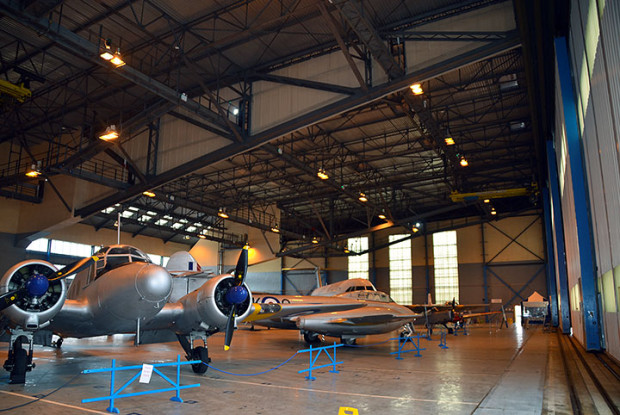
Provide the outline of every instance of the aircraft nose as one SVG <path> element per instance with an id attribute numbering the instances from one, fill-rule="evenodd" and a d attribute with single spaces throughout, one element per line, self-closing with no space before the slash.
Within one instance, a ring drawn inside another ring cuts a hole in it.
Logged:
<path id="1" fill-rule="evenodd" d="M 136 275 L 135 283 L 137 291 L 144 300 L 152 302 L 157 302 L 166 301 L 171 293 L 172 285 L 172 278 L 166 269 L 156 265 L 150 264 L 145 264 Z"/>

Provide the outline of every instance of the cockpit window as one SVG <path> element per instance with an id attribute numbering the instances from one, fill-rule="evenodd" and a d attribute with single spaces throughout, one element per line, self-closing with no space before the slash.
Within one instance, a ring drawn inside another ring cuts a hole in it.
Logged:
<path id="1" fill-rule="evenodd" d="M 109 270 L 127 263 L 136 262 L 152 263 L 150 259 L 146 254 L 135 248 L 127 246 L 116 246 L 114 247 L 105 247 L 101 249 L 95 254 L 99 259 L 96 263 L 96 278 L 97 278 Z"/>

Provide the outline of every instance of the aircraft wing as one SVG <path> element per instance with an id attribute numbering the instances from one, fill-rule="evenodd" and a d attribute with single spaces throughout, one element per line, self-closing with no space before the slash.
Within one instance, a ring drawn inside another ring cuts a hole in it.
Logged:
<path id="1" fill-rule="evenodd" d="M 491 311 L 493 312 L 488 312 L 472 313 L 460 315 L 461 318 L 465 319 L 479 317 L 489 315 L 500 314 L 503 312 L 501 311 Z"/>
<path id="2" fill-rule="evenodd" d="M 423 316 L 419 314 L 399 315 L 387 313 L 385 314 L 363 315 L 359 316 L 339 317 L 329 319 L 324 323 L 339 325 L 355 325 L 376 324 L 380 324 L 400 321 L 405 322 L 409 322 L 417 320 L 419 318 L 423 318 Z"/>
<path id="3" fill-rule="evenodd" d="M 316 314 L 350 310 L 365 307 L 366 304 L 355 301 L 350 302 L 328 303 L 254 303 L 254 312 L 247 317 L 243 322 L 257 322 L 259 325 L 261 320 L 269 320 L 292 321 L 297 317 Z"/>

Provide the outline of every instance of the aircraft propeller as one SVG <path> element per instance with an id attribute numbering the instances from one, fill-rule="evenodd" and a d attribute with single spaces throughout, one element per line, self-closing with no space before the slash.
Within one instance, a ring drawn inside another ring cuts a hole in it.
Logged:
<path id="1" fill-rule="evenodd" d="M 229 313 L 225 331 L 225 342 L 224 349 L 229 350 L 232 339 L 234 328 L 234 320 L 236 316 L 236 306 L 243 303 L 247 298 L 249 294 L 248 291 L 243 284 L 247 274 L 248 260 L 248 245 L 245 245 L 240 254 L 234 274 L 234 284 L 226 293 L 225 298 L 228 303 L 232 305 Z"/>
<path id="2" fill-rule="evenodd" d="M 81 259 L 65 266 L 58 271 L 54 271 L 50 268 L 45 268 L 46 271 L 34 272 L 20 288 L 8 292 L 0 295 L 0 312 L 25 297 L 38 298 L 42 296 L 47 292 L 50 282 L 63 279 L 69 276 L 81 271 L 90 265 L 92 261 L 98 262 L 99 258 L 95 256 L 85 258 Z"/>

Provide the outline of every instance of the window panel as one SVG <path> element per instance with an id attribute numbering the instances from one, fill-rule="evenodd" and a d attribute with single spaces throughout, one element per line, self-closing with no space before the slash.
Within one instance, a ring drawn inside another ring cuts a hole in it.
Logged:
<path id="1" fill-rule="evenodd" d="M 348 278 L 360 278 L 369 279 L 369 259 L 368 253 L 360 255 L 353 255 L 348 257 Z M 350 251 L 355 252 L 368 251 L 368 237 L 360 237 L 358 238 L 352 238 L 348 239 L 348 247 Z"/>
<path id="2" fill-rule="evenodd" d="M 449 302 L 453 300 L 459 301 L 458 276 L 458 259 L 457 250 L 456 231 L 447 231 L 433 234 L 434 271 L 435 291 L 435 301 L 438 303 Z"/>
<path id="3" fill-rule="evenodd" d="M 46 238 L 40 238 L 30 243 L 26 249 L 27 250 L 29 251 L 44 252 L 46 253 L 48 249 L 48 239 Z"/>
<path id="4" fill-rule="evenodd" d="M 397 303 L 408 304 L 412 304 L 412 281 L 411 240 L 407 239 L 389 246 L 390 287 L 390 295 Z M 389 235 L 389 241 L 390 243 L 407 237 L 409 235 Z"/>

